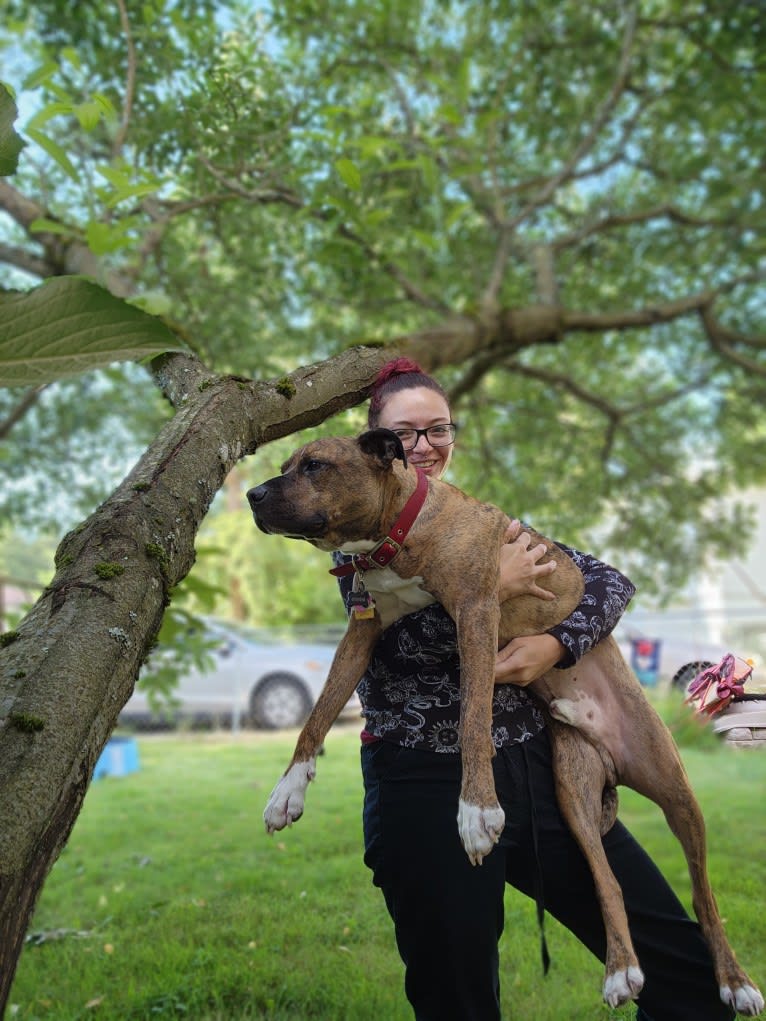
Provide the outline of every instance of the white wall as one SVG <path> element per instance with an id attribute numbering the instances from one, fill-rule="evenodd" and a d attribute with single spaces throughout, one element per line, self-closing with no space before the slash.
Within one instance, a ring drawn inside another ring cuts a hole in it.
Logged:
<path id="1" fill-rule="evenodd" d="M 626 615 L 626 623 L 640 629 L 646 636 L 675 640 L 707 642 L 723 645 L 738 655 L 753 655 L 760 662 L 766 662 L 766 490 L 750 490 L 739 494 L 738 500 L 752 505 L 757 515 L 757 528 L 748 553 L 720 562 L 695 578 L 678 598 L 665 609 L 654 611 L 638 599 L 638 607 Z"/>

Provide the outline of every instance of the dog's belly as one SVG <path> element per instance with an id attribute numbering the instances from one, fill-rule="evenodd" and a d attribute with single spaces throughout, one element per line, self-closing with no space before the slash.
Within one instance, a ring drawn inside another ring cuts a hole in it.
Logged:
<path id="1" fill-rule="evenodd" d="M 625 662 L 613 638 L 609 636 L 597 644 L 573 667 L 566 669 L 553 669 L 531 685 L 532 690 L 547 703 L 554 717 L 576 728 L 593 743 L 609 754 L 619 777 L 623 780 L 631 775 L 633 763 L 645 752 L 636 738 L 636 724 L 645 714 L 643 707 L 645 699 L 639 683 Z"/>

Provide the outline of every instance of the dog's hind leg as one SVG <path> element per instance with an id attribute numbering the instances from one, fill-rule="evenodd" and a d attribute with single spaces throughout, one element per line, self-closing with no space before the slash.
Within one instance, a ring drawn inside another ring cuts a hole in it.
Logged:
<path id="1" fill-rule="evenodd" d="M 373 619 L 361 620 L 352 617 L 347 631 L 338 646 L 324 687 L 311 713 L 298 738 L 290 764 L 272 792 L 263 814 L 267 832 L 272 833 L 292 824 L 303 815 L 305 793 L 309 783 L 316 776 L 316 757 L 330 728 L 348 701 L 368 664 L 372 650 L 381 632 L 380 620 L 377 616 Z"/>
<path id="2" fill-rule="evenodd" d="M 613 1008 L 637 997 L 643 987 L 644 979 L 630 936 L 622 892 L 608 862 L 601 840 L 602 830 L 608 829 L 614 821 L 616 804 L 613 771 L 608 770 L 598 750 L 573 728 L 551 719 L 549 725 L 557 799 L 562 814 L 589 865 L 592 875 L 606 933 L 605 975 L 602 998 Z"/>
<path id="3" fill-rule="evenodd" d="M 681 844 L 686 858 L 691 881 L 693 907 L 703 933 L 709 945 L 722 1000 L 744 1016 L 756 1016 L 764 1009 L 764 997 L 739 964 L 726 936 L 709 880 L 706 861 L 706 841 L 704 820 L 673 739 L 663 725 L 651 734 L 651 740 L 640 757 L 631 760 L 621 780 L 657 804 L 664 812 L 668 825 Z"/>

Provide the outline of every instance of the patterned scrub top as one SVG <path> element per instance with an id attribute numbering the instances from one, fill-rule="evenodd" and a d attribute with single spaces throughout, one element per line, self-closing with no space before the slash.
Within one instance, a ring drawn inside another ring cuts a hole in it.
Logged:
<path id="1" fill-rule="evenodd" d="M 357 688 L 366 722 L 364 740 L 383 739 L 406 747 L 443 753 L 459 753 L 460 667 L 455 623 L 441 605 L 435 602 L 394 622 L 383 632 L 373 651 L 370 663 Z M 635 592 L 633 584 L 614 568 L 589 555 L 557 544 L 581 568 L 585 583 L 584 598 L 568 619 L 548 631 L 562 643 L 566 651 L 557 667 L 565 668 L 573 665 L 600 640 L 611 633 Z M 494 686 L 492 736 L 495 747 L 526 741 L 544 729 L 544 717 L 529 694 L 522 687 L 507 684 Z M 341 592 L 347 607 L 353 576 L 339 578 Z M 347 562 L 350 558 L 337 552 L 332 555 L 336 565 Z"/>

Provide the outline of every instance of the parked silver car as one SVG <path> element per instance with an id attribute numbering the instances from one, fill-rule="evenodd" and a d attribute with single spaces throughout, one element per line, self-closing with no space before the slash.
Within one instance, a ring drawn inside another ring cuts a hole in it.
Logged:
<path id="1" fill-rule="evenodd" d="M 158 725 L 181 721 L 224 723 L 237 727 L 247 725 L 271 730 L 301 726 L 307 718 L 325 682 L 335 650 L 334 641 L 295 642 L 288 638 L 224 623 L 206 623 L 205 635 L 211 642 L 213 663 L 208 671 L 193 669 L 185 673 L 172 695 L 172 704 L 157 711 L 152 708 L 146 689 L 140 682 L 120 715 L 120 723 L 130 725 Z M 345 708 L 344 715 L 359 715 L 361 707 L 355 694 Z"/>

